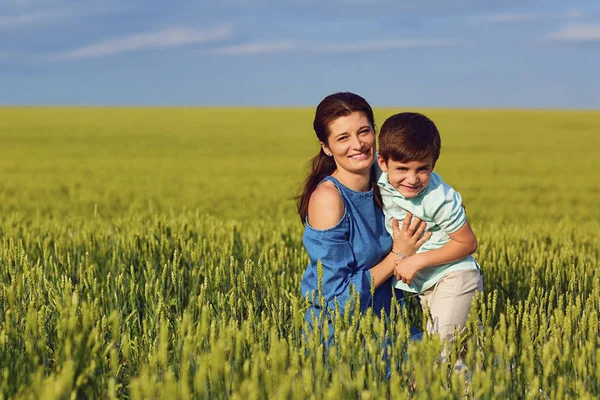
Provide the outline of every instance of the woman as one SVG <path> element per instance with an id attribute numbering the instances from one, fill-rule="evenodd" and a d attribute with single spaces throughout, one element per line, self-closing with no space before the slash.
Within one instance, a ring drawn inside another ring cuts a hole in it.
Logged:
<path id="1" fill-rule="evenodd" d="M 395 220 L 393 241 L 386 231 L 377 184 L 372 167 L 376 153 L 374 116 L 372 109 L 365 99 L 353 93 L 344 92 L 329 95 L 318 105 L 313 125 L 321 146 L 320 152 L 312 161 L 312 170 L 298 199 L 298 212 L 305 227 L 303 241 L 310 258 L 310 263 L 303 277 L 301 290 L 311 303 L 304 317 L 312 328 L 313 317 L 320 321 L 329 320 L 337 305 L 341 315 L 354 309 L 351 287 L 355 287 L 360 303 L 360 310 L 364 313 L 370 306 L 377 316 L 383 309 L 388 316 L 392 299 L 391 277 L 398 259 L 413 254 L 427 240 L 428 235 L 422 237 L 426 224 L 415 218 L 412 224 L 409 214 L 400 230 Z M 322 264 L 321 301 L 319 294 L 318 261 Z M 396 298 L 403 298 L 402 292 L 397 291 Z M 371 294 L 372 284 L 376 290 Z"/>

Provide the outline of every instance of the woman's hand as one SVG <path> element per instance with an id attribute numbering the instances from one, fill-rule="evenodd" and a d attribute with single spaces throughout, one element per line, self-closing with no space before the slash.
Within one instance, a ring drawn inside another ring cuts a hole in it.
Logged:
<path id="1" fill-rule="evenodd" d="M 399 226 L 397 219 L 392 219 L 393 241 L 393 252 L 407 257 L 415 254 L 418 249 L 430 238 L 432 232 L 428 232 L 423 236 L 426 227 L 426 223 L 415 217 L 411 213 L 407 212 L 401 228 Z"/>

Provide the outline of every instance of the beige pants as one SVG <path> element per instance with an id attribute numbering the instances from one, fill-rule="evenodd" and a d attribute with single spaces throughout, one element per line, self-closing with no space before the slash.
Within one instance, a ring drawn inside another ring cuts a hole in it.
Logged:
<path id="1" fill-rule="evenodd" d="M 483 292 L 483 279 L 479 270 L 467 270 L 452 272 L 446 275 L 431 288 L 423 292 L 419 295 L 422 308 L 425 313 L 428 307 L 432 319 L 427 322 L 427 332 L 430 334 L 438 334 L 443 341 L 450 340 L 454 337 L 455 331 L 461 332 L 464 328 L 471 308 L 471 302 L 477 291 Z"/>

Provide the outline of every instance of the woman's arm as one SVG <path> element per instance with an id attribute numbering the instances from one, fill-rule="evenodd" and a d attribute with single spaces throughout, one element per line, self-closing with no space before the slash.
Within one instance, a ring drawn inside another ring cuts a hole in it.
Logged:
<path id="1" fill-rule="evenodd" d="M 336 229 L 338 225 L 348 223 L 344 218 L 344 201 L 334 185 L 328 182 L 323 182 L 311 196 L 308 209 L 308 227 L 310 234 L 304 236 L 305 246 L 309 252 L 312 262 L 321 261 L 322 271 L 321 288 L 326 308 L 335 308 L 337 298 L 337 305 L 343 313 L 348 303 L 352 308 L 353 300 L 350 289 L 353 285 L 359 294 L 361 311 L 365 310 L 371 303 L 371 285 L 378 287 L 393 273 L 398 257 L 391 252 L 380 262 L 369 270 L 355 271 L 352 266 L 355 261 L 354 256 L 354 250 L 348 241 L 347 234 L 344 229 Z M 421 237 L 426 224 L 417 219 L 408 217 L 400 230 L 397 222 L 394 222 L 394 251 L 401 252 L 405 254 L 413 254 L 429 236 Z"/>
<path id="2" fill-rule="evenodd" d="M 431 235 L 431 231 L 424 235 L 423 234 L 427 224 L 418 218 L 407 212 L 401 228 L 397 220 L 392 219 L 393 239 L 393 250 L 379 263 L 370 269 L 375 288 L 377 288 L 391 276 L 400 260 L 398 256 L 400 254 L 407 257 L 413 255 Z M 340 221 L 344 213 L 344 205 L 343 200 L 336 187 L 330 182 L 324 182 L 315 191 L 310 198 L 308 215 L 309 223 L 313 228 L 323 230 L 332 228 Z"/>

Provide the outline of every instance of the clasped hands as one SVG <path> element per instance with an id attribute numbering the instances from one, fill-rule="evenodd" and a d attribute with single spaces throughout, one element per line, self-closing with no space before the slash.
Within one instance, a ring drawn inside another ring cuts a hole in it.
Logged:
<path id="1" fill-rule="evenodd" d="M 398 257 L 393 273 L 396 279 L 410 285 L 415 276 L 421 268 L 418 258 L 414 256 L 416 252 L 431 236 L 431 232 L 425 233 L 426 223 L 418 218 L 407 212 L 401 228 L 399 226 L 397 219 L 392 219 L 393 241 L 393 253 L 405 256 L 403 258 Z"/>

